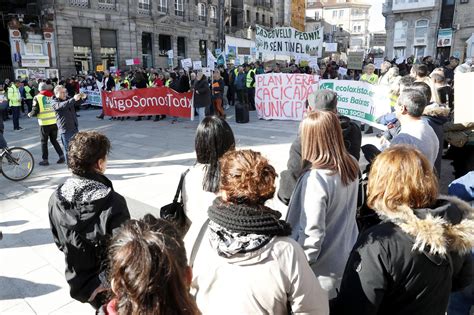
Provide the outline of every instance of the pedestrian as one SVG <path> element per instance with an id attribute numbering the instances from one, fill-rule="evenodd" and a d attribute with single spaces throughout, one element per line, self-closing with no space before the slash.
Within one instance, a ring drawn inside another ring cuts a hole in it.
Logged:
<path id="1" fill-rule="evenodd" d="M 7 148 L 7 143 L 3 135 L 4 131 L 4 117 L 3 113 L 7 110 L 8 106 L 8 101 L 5 96 L 4 86 L 0 85 L 0 149 L 3 149 Z"/>
<path id="2" fill-rule="evenodd" d="M 220 71 L 216 69 L 213 73 L 212 90 L 212 98 L 211 96 L 213 106 L 214 108 L 214 112 L 217 113 L 218 117 L 225 119 L 226 115 L 224 109 L 222 108 L 224 91 L 224 81 L 220 75 Z"/>
<path id="3" fill-rule="evenodd" d="M 99 310 L 98 314 L 110 315 L 119 314 L 160 314 L 197 315 L 201 314 L 193 298 L 189 293 L 192 271 L 187 262 L 186 254 L 183 243 L 175 228 L 165 220 L 155 218 L 148 213 L 143 219 L 129 221 L 120 229 L 111 242 L 109 257 L 110 257 L 111 300 Z"/>
<path id="4" fill-rule="evenodd" d="M 69 143 L 71 139 L 78 131 L 78 122 L 75 111 L 75 106 L 83 103 L 86 95 L 80 94 L 76 94 L 71 98 L 67 100 L 67 92 L 63 85 L 57 85 L 54 89 L 54 97 L 52 98 L 51 105 L 56 114 L 56 118 L 59 132 L 64 149 L 66 160 L 68 162 L 68 149 Z"/>
<path id="5" fill-rule="evenodd" d="M 211 104 L 211 92 L 209 88 L 207 77 L 201 72 L 197 72 L 196 81 L 193 88 L 194 93 L 193 97 L 194 107 L 197 109 L 200 122 L 204 119 L 206 115 L 206 111 L 208 111 Z"/>
<path id="6" fill-rule="evenodd" d="M 69 178 L 55 190 L 49 201 L 49 218 L 54 241 L 59 249 L 64 253 L 66 262 L 65 275 L 70 288 L 71 297 L 83 303 L 90 303 L 96 310 L 107 301 L 107 290 L 110 286 L 107 280 L 106 269 L 106 257 L 108 241 L 121 225 L 131 218 L 125 199 L 121 195 L 114 191 L 112 183 L 104 174 L 107 166 L 107 160 L 110 149 L 110 141 L 106 136 L 94 131 L 78 132 L 70 143 L 69 160 L 69 167 L 73 176 Z"/>
<path id="7" fill-rule="evenodd" d="M 177 88 L 177 92 L 181 93 L 185 93 L 189 91 L 190 89 L 190 85 L 189 78 L 183 69 L 180 69 L 179 72 L 179 81 Z"/>
<path id="8" fill-rule="evenodd" d="M 246 73 L 246 87 L 249 106 L 249 110 L 251 111 L 255 111 L 256 110 L 255 103 L 255 99 L 256 73 L 256 69 L 255 69 L 253 64 L 250 64 L 245 67 Z"/>
<path id="9" fill-rule="evenodd" d="M 246 89 L 246 75 L 244 71 L 243 67 L 239 66 L 237 69 L 237 74 L 235 75 L 234 84 L 235 92 L 237 96 L 240 106 L 248 106 L 248 99 Z"/>
<path id="10" fill-rule="evenodd" d="M 329 111 L 335 113 L 338 117 L 341 130 L 342 129 L 344 145 L 348 152 L 358 161 L 360 157 L 361 144 L 362 140 L 362 136 L 360 128 L 356 123 L 346 116 L 338 114 L 337 109 L 338 98 L 336 93 L 330 90 L 319 90 L 308 96 L 308 106 L 307 111 Z M 290 202 L 290 198 L 296 185 L 298 179 L 304 171 L 302 167 L 301 140 L 301 135 L 300 133 L 292 144 L 290 148 L 289 158 L 287 164 L 287 169 L 280 174 L 280 184 L 278 193 L 278 197 L 286 206 Z"/>
<path id="11" fill-rule="evenodd" d="M 328 111 L 313 111 L 303 121 L 301 125 L 301 134 L 302 162 L 306 162 L 301 177 L 297 183 L 288 207 L 287 221 L 293 228 L 292 236 L 303 248 L 310 266 L 320 283 L 323 289 L 327 291 L 330 299 L 335 297 L 341 281 L 346 261 L 358 235 L 358 230 L 356 222 L 356 212 L 359 186 L 358 181 L 359 166 L 357 161 L 348 153 L 345 147 L 339 120 L 335 113 Z"/>
<path id="12" fill-rule="evenodd" d="M 22 105 L 22 99 L 19 90 L 20 85 L 20 81 L 15 79 L 14 83 L 9 86 L 7 94 L 8 102 L 9 100 L 9 105 L 12 111 L 12 116 L 14 131 L 19 131 L 23 129 L 24 128 L 20 127 L 19 121 L 20 115 L 20 109 Z"/>
<path id="13" fill-rule="evenodd" d="M 65 156 L 57 140 L 58 129 L 57 124 L 56 114 L 52 106 L 52 101 L 53 93 L 48 88 L 46 83 L 43 82 L 39 84 L 39 94 L 34 97 L 32 105 L 32 109 L 28 114 L 29 117 L 37 117 L 40 128 L 40 136 L 42 155 L 42 161 L 40 161 L 38 165 L 45 166 L 49 165 L 48 156 L 48 139 L 49 139 L 59 157 L 57 164 L 63 164 L 65 161 Z"/>
<path id="14" fill-rule="evenodd" d="M 208 220 L 207 211 L 218 193 L 220 175 L 219 160 L 227 151 L 235 149 L 235 140 L 233 132 L 231 128 L 226 121 L 215 116 L 209 116 L 204 118 L 198 126 L 196 133 L 195 140 L 196 164 L 190 168 L 184 179 L 183 189 L 182 193 L 185 213 L 191 224 L 187 233 L 184 239 L 187 251 L 191 253 L 192 247 L 195 242 L 200 229 L 207 218 Z"/>
<path id="15" fill-rule="evenodd" d="M 229 151 L 220 159 L 220 188 L 219 196 L 208 209 L 209 221 L 202 228 L 208 231 L 202 235 L 193 266 L 193 278 L 192 289 L 197 291 L 196 301 L 203 314 L 310 314 L 318 315 L 328 314 L 327 295 L 322 289 L 307 263 L 303 251 L 299 245 L 288 237 L 291 233 L 291 226 L 280 219 L 281 213 L 265 206 L 265 202 L 273 197 L 275 190 L 275 179 L 277 175 L 274 169 L 260 153 L 249 150 Z"/>
<path id="16" fill-rule="evenodd" d="M 32 81 L 28 81 L 25 85 L 24 87 L 25 95 L 25 102 L 27 106 L 27 113 L 29 113 L 32 111 L 32 107 L 33 99 L 35 95 L 35 90 L 32 85 Z"/>
<path id="17" fill-rule="evenodd" d="M 419 150 L 407 145 L 397 145 L 386 150 L 376 158 L 369 175 L 367 205 L 376 212 L 383 221 L 362 233 L 354 247 L 348 260 L 337 300 L 331 306 L 331 314 L 353 314 L 356 309 L 358 314 L 376 315 L 414 314 L 421 315 L 445 315 L 450 293 L 463 288 L 472 282 L 472 265 L 470 254 L 474 237 L 473 208 L 458 199 L 440 196 L 437 178 L 429 161 Z"/>

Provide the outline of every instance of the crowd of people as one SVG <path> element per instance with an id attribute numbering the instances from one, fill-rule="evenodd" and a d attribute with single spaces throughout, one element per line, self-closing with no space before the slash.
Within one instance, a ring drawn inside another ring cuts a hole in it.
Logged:
<path id="1" fill-rule="evenodd" d="M 58 164 L 66 160 L 72 176 L 56 189 L 49 200 L 49 217 L 55 244 L 65 254 L 66 276 L 72 298 L 92 305 L 99 314 L 369 314 L 467 315 L 472 305 L 474 225 L 473 162 L 474 133 L 471 126 L 452 123 L 454 73 L 468 71 L 470 64 L 458 65 L 454 58 L 447 68 L 431 68 L 426 64 L 415 64 L 407 70 L 386 60 L 378 76 L 369 62 L 359 80 L 389 86 L 394 111 L 378 119 L 389 128 L 379 134 L 381 146 L 362 146 L 362 131 L 359 124 L 338 113 L 338 95 L 331 90 L 319 90 L 308 96 L 306 114 L 291 148 L 287 168 L 280 175 L 279 190 L 276 185 L 277 171 L 260 152 L 239 149 L 224 110 L 225 105 L 235 105 L 235 99 L 251 108 L 256 74 L 280 70 L 278 65 L 270 69 L 259 63 L 214 71 L 212 80 L 200 72 L 189 75 L 185 72 L 140 71 L 114 76 L 107 72 L 99 79 L 86 78 L 86 89 L 95 85 L 105 90 L 167 86 L 176 90 L 195 93 L 195 107 L 200 118 L 195 137 L 196 163 L 182 174 L 182 208 L 186 217 L 186 226 L 150 214 L 140 219 L 131 219 L 128 204 L 105 175 L 111 143 L 106 136 L 96 131 L 79 131 L 76 109 L 87 101 L 75 82 L 40 82 L 25 112 L 39 120 L 42 144 L 46 143 L 42 162 L 47 162 L 48 137 L 59 155 Z M 439 181 L 441 160 L 448 143 L 447 158 L 452 156 L 456 179 L 449 187 L 450 197 L 440 195 Z M 10 106 L 21 112 L 12 93 L 22 85 L 15 81 L 8 89 Z M 365 172 L 369 179 L 364 182 L 359 165 L 361 150 L 370 164 Z M 287 216 L 269 206 L 278 199 L 287 207 Z M 337 64 L 330 63 L 320 66 L 321 76 L 335 71 Z M 59 132 L 65 151 L 57 144 L 55 133 Z M 295 72 L 306 70 L 292 64 L 288 68 Z"/>

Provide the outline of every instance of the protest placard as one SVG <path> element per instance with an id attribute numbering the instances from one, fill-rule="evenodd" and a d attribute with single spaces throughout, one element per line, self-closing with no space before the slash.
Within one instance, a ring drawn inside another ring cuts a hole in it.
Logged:
<path id="1" fill-rule="evenodd" d="M 454 101 L 455 105 L 454 110 L 454 123 L 470 123 L 474 122 L 474 88 L 474 71 L 469 73 L 456 73 L 454 81 Z"/>
<path id="2" fill-rule="evenodd" d="M 347 69 L 343 67 L 339 67 L 338 72 L 341 76 L 343 76 L 347 75 L 347 71 L 348 71 Z"/>
<path id="3" fill-rule="evenodd" d="M 349 52 L 347 58 L 348 59 L 347 64 L 347 68 L 349 69 L 358 70 L 362 70 L 363 61 L 364 57 L 364 51 L 352 51 L 354 52 Z"/>
<path id="4" fill-rule="evenodd" d="M 214 70 L 209 67 L 204 67 L 201 69 L 204 75 L 206 75 L 207 78 L 211 78 L 212 72 Z"/>
<path id="5" fill-rule="evenodd" d="M 179 93 L 167 87 L 157 87 L 155 88 L 148 88 L 129 90 L 106 92 L 102 92 L 102 102 L 103 110 L 105 115 L 114 117 L 131 116 L 164 115 L 174 116 L 188 118 L 192 118 L 193 107 L 192 102 L 192 92 Z"/>
<path id="6" fill-rule="evenodd" d="M 193 70 L 201 70 L 202 68 L 202 62 L 200 61 L 193 61 Z"/>
<path id="7" fill-rule="evenodd" d="M 384 60 L 384 58 L 374 58 L 374 64 L 376 68 L 377 69 L 381 69 L 381 65 L 383 64 Z"/>
<path id="8" fill-rule="evenodd" d="M 80 91 L 88 96 L 86 101 L 85 104 L 90 104 L 91 106 L 102 107 L 101 92 L 98 90 L 89 90 L 85 89 Z"/>
<path id="9" fill-rule="evenodd" d="M 256 28 L 256 37 L 255 41 L 256 49 L 259 52 L 280 55 L 294 56 L 299 55 L 311 55 L 321 57 L 322 53 L 323 36 L 323 29 L 321 28 L 312 32 L 302 32 L 290 27 L 278 27 L 271 30 L 267 30 L 257 25 Z"/>
<path id="10" fill-rule="evenodd" d="M 193 65 L 191 58 L 181 59 L 181 64 L 183 69 L 190 69 Z"/>
<path id="11" fill-rule="evenodd" d="M 217 59 L 208 48 L 207 53 L 207 67 L 208 67 L 212 70 L 216 69 L 215 68 L 215 63 L 217 60 Z"/>
<path id="12" fill-rule="evenodd" d="M 271 73 L 269 74 L 263 74 L 256 76 L 255 104 L 258 117 L 263 119 L 292 120 L 302 120 L 306 110 L 305 105 L 309 94 L 313 93 L 313 89 L 318 87 L 318 76 L 314 75 L 282 73 Z"/>
<path id="13" fill-rule="evenodd" d="M 376 122 L 377 118 L 391 112 L 390 105 L 389 91 L 388 87 L 374 85 L 364 82 L 348 80 L 320 80 L 319 84 L 319 88 L 332 90 L 338 94 L 338 103 L 337 107 L 340 114 L 383 130 L 387 128 L 386 127 Z"/>
<path id="14" fill-rule="evenodd" d="M 325 52 L 337 52 L 337 49 L 338 43 L 324 43 Z"/>
<path id="15" fill-rule="evenodd" d="M 314 69 L 319 70 L 319 66 L 318 64 L 317 57 L 310 57 L 308 64 L 309 66 L 310 67 Z"/>

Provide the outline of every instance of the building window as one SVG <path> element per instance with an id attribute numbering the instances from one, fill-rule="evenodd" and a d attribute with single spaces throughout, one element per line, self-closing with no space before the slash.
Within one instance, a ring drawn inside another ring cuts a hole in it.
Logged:
<path id="1" fill-rule="evenodd" d="M 73 46 L 74 62 L 77 73 L 82 73 L 90 71 L 93 71 L 92 62 L 92 51 L 91 28 L 80 28 L 72 27 Z"/>
<path id="2" fill-rule="evenodd" d="M 159 55 L 162 56 L 167 56 L 167 51 L 171 50 L 172 48 L 171 36 L 167 35 L 164 35 L 160 34 L 159 37 Z"/>
<path id="3" fill-rule="evenodd" d="M 406 45 L 407 33 L 408 23 L 405 21 L 398 21 L 395 23 L 394 34 L 394 46 L 404 46 Z"/>
<path id="4" fill-rule="evenodd" d="M 339 13 L 339 18 L 343 17 L 344 15 L 344 10 L 340 10 Z"/>
<path id="5" fill-rule="evenodd" d="M 419 20 L 416 22 L 415 29 L 415 38 L 424 38 L 427 36 L 429 20 Z"/>
<path id="6" fill-rule="evenodd" d="M 259 23 L 259 13 L 256 13 L 256 23 Z"/>
<path id="7" fill-rule="evenodd" d="M 265 25 L 266 21 L 266 19 L 265 14 L 262 14 L 262 24 Z"/>
<path id="8" fill-rule="evenodd" d="M 201 59 L 202 65 L 206 67 L 207 65 L 207 41 L 205 40 L 199 40 L 199 51 Z"/>
<path id="9" fill-rule="evenodd" d="M 186 38 L 184 37 L 178 37 L 177 40 L 177 52 L 178 60 L 186 58 Z"/>
<path id="10" fill-rule="evenodd" d="M 153 67 L 153 53 L 152 34 L 150 33 L 144 33 L 146 32 L 142 33 L 142 56 L 143 66 L 147 68 L 149 68 Z"/>
<path id="11" fill-rule="evenodd" d="M 405 57 L 406 55 L 405 56 L 406 48 L 404 47 L 395 47 L 394 50 L 394 58 L 396 58 Z"/>
<path id="12" fill-rule="evenodd" d="M 424 57 L 425 53 L 425 48 L 427 47 L 423 46 L 415 46 L 415 54 L 414 52 L 415 58 L 416 60 L 420 60 L 420 62 L 423 57 Z"/>
<path id="13" fill-rule="evenodd" d="M 270 17 L 270 26 L 273 27 L 273 17 Z"/>
<path id="14" fill-rule="evenodd" d="M 98 4 L 99 8 L 108 8 L 112 9 L 115 8 L 115 0 L 98 0 Z"/>
<path id="15" fill-rule="evenodd" d="M 100 40 L 101 46 L 100 50 L 101 56 L 101 62 L 105 69 L 110 69 L 110 67 L 116 67 L 118 58 L 117 57 L 117 46 L 116 31 L 114 30 L 100 29 Z"/>
<path id="16" fill-rule="evenodd" d="M 215 6 L 211 6 L 210 9 L 210 20 L 212 23 L 216 23 L 217 21 L 216 7 Z"/>
<path id="17" fill-rule="evenodd" d="M 27 43 L 25 46 L 25 54 L 28 55 L 43 55 L 43 48 L 42 44 Z"/>
<path id="18" fill-rule="evenodd" d="M 166 0 L 159 0 L 158 3 L 158 11 L 162 13 L 168 13 L 168 1 Z"/>
<path id="19" fill-rule="evenodd" d="M 138 8 L 144 10 L 150 10 L 151 6 L 150 5 L 150 0 L 139 0 L 138 4 Z"/>
<path id="20" fill-rule="evenodd" d="M 333 18 L 337 18 L 337 10 L 334 10 L 332 16 Z"/>
<path id="21" fill-rule="evenodd" d="M 246 10 L 246 22 L 249 23 L 250 23 L 250 11 L 248 10 Z"/>
<path id="22" fill-rule="evenodd" d="M 89 7 L 89 0 L 69 0 L 69 2 L 71 6 L 84 7 Z"/>
<path id="23" fill-rule="evenodd" d="M 175 15 L 180 16 L 184 16 L 184 0 L 175 0 Z"/>
<path id="24" fill-rule="evenodd" d="M 203 3 L 198 3 L 198 12 L 199 20 L 202 21 L 206 21 L 207 16 L 206 5 Z"/>

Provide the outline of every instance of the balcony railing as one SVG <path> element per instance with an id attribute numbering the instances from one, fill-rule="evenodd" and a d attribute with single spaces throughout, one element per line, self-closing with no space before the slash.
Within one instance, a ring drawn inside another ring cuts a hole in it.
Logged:
<path id="1" fill-rule="evenodd" d="M 175 10 L 175 15 L 178 16 L 184 16 L 184 11 L 182 10 Z"/>
<path id="2" fill-rule="evenodd" d="M 111 1 L 99 1 L 98 4 L 98 8 L 100 9 L 111 10 L 115 10 L 115 0 Z"/>
<path id="3" fill-rule="evenodd" d="M 255 0 L 254 3 L 255 6 L 264 8 L 268 9 L 272 9 L 272 3 L 270 1 L 260 0 Z"/>
<path id="4" fill-rule="evenodd" d="M 210 18 L 210 22 L 213 23 L 217 23 L 217 18 Z"/>
<path id="5" fill-rule="evenodd" d="M 199 15 L 199 21 L 201 21 L 205 22 L 207 20 L 207 16 L 205 16 Z"/>
<path id="6" fill-rule="evenodd" d="M 151 11 L 150 9 L 140 8 L 138 8 L 138 13 L 142 15 L 150 15 Z"/>
<path id="7" fill-rule="evenodd" d="M 158 12 L 162 13 L 166 13 L 164 14 L 168 13 L 168 8 L 164 6 L 159 6 L 158 7 L 157 6 Z"/>
<path id="8" fill-rule="evenodd" d="M 89 0 L 69 0 L 69 4 L 72 6 L 88 8 L 89 6 Z"/>

